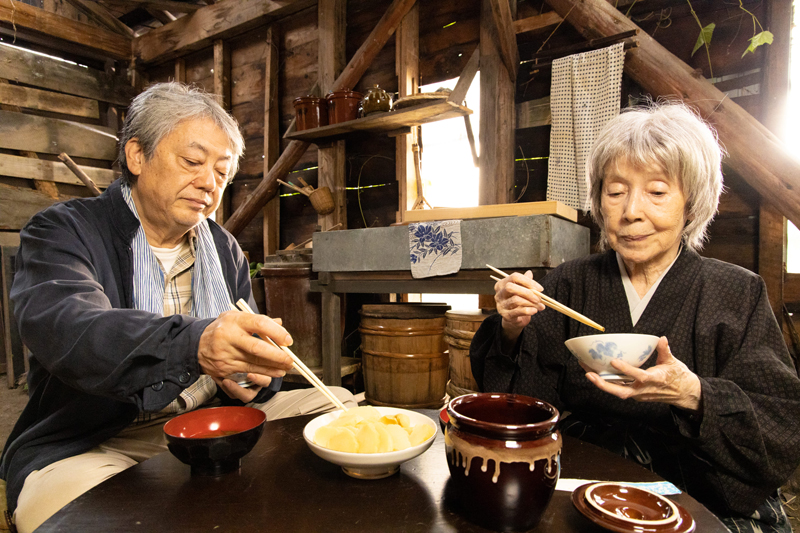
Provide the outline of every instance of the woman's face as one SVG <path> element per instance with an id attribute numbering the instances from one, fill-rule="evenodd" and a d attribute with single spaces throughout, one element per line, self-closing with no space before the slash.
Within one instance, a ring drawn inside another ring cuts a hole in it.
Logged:
<path id="1" fill-rule="evenodd" d="M 631 165 L 627 159 L 619 159 L 609 163 L 606 168 L 601 197 L 601 210 L 610 247 L 620 254 L 627 265 L 666 267 L 676 256 L 680 246 L 682 233 L 686 220 L 685 208 L 686 200 L 678 180 L 668 177 L 658 165 L 652 165 L 641 168 Z"/>

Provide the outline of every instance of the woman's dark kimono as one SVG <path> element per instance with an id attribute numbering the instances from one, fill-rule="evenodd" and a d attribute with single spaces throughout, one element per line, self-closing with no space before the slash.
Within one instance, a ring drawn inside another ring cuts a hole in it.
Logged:
<path id="1" fill-rule="evenodd" d="M 608 333 L 631 332 L 667 336 L 672 353 L 700 377 L 702 388 L 701 414 L 695 416 L 666 404 L 619 399 L 596 388 L 564 345 L 564 339 L 598 332 L 551 309 L 536 314 L 524 330 L 511 356 L 500 350 L 501 316 L 489 316 L 475 336 L 470 350 L 473 373 L 482 390 L 513 392 L 537 397 L 555 405 L 562 413 L 570 412 L 561 430 L 637 459 L 721 515 L 750 515 L 788 479 L 800 461 L 800 383 L 769 304 L 763 280 L 749 271 L 684 249 L 660 284 L 635 328 L 632 324 L 628 303 L 614 251 L 594 255 L 558 266 L 542 282 L 545 293 L 604 326 Z M 642 368 L 655 365 L 656 354 Z"/>

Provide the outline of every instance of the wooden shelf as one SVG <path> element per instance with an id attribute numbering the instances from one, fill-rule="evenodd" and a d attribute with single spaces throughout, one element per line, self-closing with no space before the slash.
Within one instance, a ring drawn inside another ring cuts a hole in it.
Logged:
<path id="1" fill-rule="evenodd" d="M 375 114 L 364 118 L 307 130 L 297 131 L 286 134 L 284 138 L 291 140 L 298 140 L 316 143 L 333 140 L 354 132 L 372 132 L 385 133 L 397 131 L 405 128 L 451 118 L 466 116 L 472 114 L 472 110 L 462 106 L 441 100 L 438 100 L 398 111 Z"/>

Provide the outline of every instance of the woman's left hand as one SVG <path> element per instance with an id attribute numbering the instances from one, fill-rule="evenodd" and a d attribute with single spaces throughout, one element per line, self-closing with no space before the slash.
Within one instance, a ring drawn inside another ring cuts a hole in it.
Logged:
<path id="1" fill-rule="evenodd" d="M 690 371 L 686 365 L 672 355 L 666 337 L 661 337 L 657 346 L 657 358 L 656 365 L 646 370 L 634 367 L 617 359 L 610 364 L 619 372 L 635 379 L 633 383 L 621 385 L 606 381 L 593 371 L 587 372 L 586 376 L 595 386 L 608 393 L 623 399 L 633 399 L 637 401 L 660 402 L 670 404 L 694 412 L 699 411 L 701 398 L 701 384 L 697 375 Z"/>

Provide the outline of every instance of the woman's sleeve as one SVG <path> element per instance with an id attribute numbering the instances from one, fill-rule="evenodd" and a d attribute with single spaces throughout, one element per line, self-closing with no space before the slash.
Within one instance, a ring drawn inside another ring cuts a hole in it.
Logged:
<path id="1" fill-rule="evenodd" d="M 200 335 L 210 321 L 183 316 L 162 317 L 144 311 L 119 308 L 124 302 L 111 303 L 121 291 L 115 284 L 109 271 L 116 258 L 98 257 L 106 252 L 100 237 L 88 227 L 82 229 L 67 217 L 60 217 L 51 211 L 36 215 L 21 233 L 21 245 L 17 255 L 17 270 L 11 293 L 15 314 L 23 342 L 28 346 L 37 361 L 51 374 L 72 388 L 91 394 L 135 404 L 142 410 L 156 411 L 164 407 L 200 375 L 196 356 Z"/>
<path id="2" fill-rule="evenodd" d="M 696 338 L 698 354 L 712 350 L 715 371 L 700 371 L 702 391 L 702 415 L 699 422 L 677 409 L 673 409 L 681 434 L 687 438 L 700 458 L 711 463 L 716 476 L 721 478 L 720 486 L 728 508 L 746 513 L 757 506 L 788 479 L 800 462 L 800 384 L 782 335 L 768 301 L 765 284 L 759 277 L 753 276 L 748 286 L 738 292 L 741 302 L 726 301 L 719 290 L 713 299 L 719 304 L 713 326 L 707 329 L 702 326 L 703 316 L 698 317 L 700 331 Z"/>

